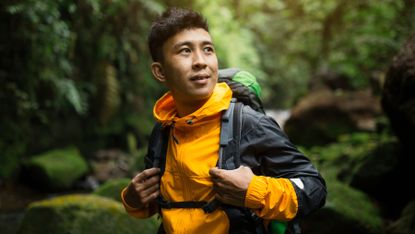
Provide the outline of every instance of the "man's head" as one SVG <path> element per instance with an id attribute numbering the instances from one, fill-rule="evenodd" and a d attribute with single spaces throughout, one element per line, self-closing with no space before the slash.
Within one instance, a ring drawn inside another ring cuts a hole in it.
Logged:
<path id="1" fill-rule="evenodd" d="M 208 25 L 206 19 L 202 15 L 197 12 L 189 10 L 177 8 L 171 8 L 166 11 L 157 19 L 152 24 L 148 38 L 148 43 L 151 55 L 154 62 L 161 62 L 163 59 L 162 47 L 167 40 L 171 37 L 183 30 L 188 29 L 192 29 L 200 28 L 206 30 L 208 33 L 209 31 Z"/>
<path id="2" fill-rule="evenodd" d="M 176 9 L 169 10 L 156 20 L 152 26 L 149 41 L 150 48 L 154 61 L 151 66 L 152 71 L 154 78 L 167 86 L 171 92 L 176 103 L 182 107 L 200 107 L 211 95 L 217 82 L 218 76 L 218 62 L 212 40 L 208 31 L 208 27 L 205 19 L 199 14 L 190 10 Z"/>

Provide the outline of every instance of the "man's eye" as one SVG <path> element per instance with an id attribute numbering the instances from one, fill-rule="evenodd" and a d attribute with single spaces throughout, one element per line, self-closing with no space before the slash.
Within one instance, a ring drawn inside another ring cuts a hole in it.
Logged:
<path id="1" fill-rule="evenodd" d="M 214 52 L 214 48 L 212 47 L 206 47 L 205 46 L 204 51 L 210 53 Z"/>
<path id="2" fill-rule="evenodd" d="M 192 51 L 188 48 L 184 48 L 180 50 L 180 53 L 186 54 L 191 52 Z"/>

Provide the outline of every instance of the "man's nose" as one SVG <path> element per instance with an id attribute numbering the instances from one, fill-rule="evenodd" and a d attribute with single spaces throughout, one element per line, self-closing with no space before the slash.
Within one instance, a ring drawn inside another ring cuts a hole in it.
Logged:
<path id="1" fill-rule="evenodd" d="M 203 68 L 207 66 L 206 59 L 206 58 L 202 51 L 199 51 L 194 53 L 193 63 L 193 67 L 196 68 Z"/>

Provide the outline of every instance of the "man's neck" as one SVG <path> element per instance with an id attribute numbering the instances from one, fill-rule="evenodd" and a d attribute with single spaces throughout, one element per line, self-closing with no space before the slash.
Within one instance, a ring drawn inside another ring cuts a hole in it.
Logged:
<path id="1" fill-rule="evenodd" d="M 178 117 L 183 117 L 188 115 L 194 112 L 203 106 L 208 100 L 209 99 L 203 99 L 205 100 L 200 100 L 189 102 L 187 102 L 175 101 L 177 112 Z"/>

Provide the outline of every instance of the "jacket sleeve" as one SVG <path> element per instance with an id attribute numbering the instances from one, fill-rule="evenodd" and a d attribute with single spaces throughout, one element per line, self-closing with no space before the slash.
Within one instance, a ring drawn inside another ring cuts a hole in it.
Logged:
<path id="1" fill-rule="evenodd" d="M 289 180 L 284 178 L 275 178 L 264 176 L 254 176 L 248 188 L 245 200 L 245 206 L 254 210 L 258 216 L 267 219 L 283 220 L 286 221 L 294 219 L 298 210 L 298 206 L 297 197 L 294 189 Z"/>
<path id="2" fill-rule="evenodd" d="M 299 217 L 303 217 L 315 211 L 324 205 L 326 196 L 326 188 L 324 180 L 308 158 L 304 155 L 291 143 L 286 135 L 280 128 L 276 122 L 270 117 L 254 111 L 249 108 L 244 108 L 241 142 L 240 147 L 241 159 L 241 163 L 249 166 L 257 176 L 254 177 L 249 186 L 245 200 L 245 205 L 249 208 L 254 209 L 258 216 L 267 219 L 289 220 Z"/>
<path id="3" fill-rule="evenodd" d="M 127 188 L 124 188 L 121 193 L 121 199 L 125 209 L 129 215 L 133 216 L 137 218 L 148 218 L 155 214 L 157 211 L 157 207 L 156 202 L 151 203 L 149 206 L 141 208 L 142 209 L 131 207 L 133 206 L 128 205 L 126 201 L 125 200 L 124 195 L 126 191 Z"/>

